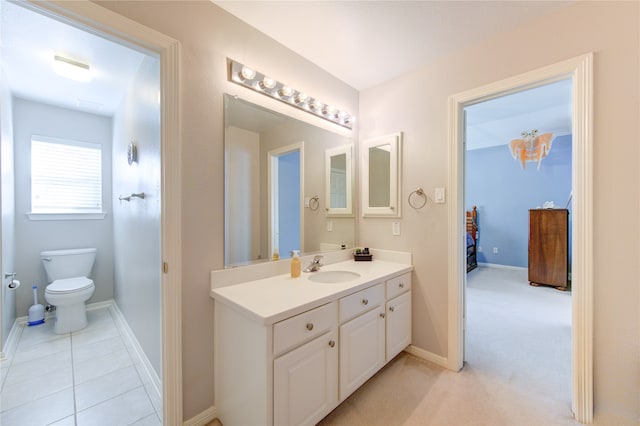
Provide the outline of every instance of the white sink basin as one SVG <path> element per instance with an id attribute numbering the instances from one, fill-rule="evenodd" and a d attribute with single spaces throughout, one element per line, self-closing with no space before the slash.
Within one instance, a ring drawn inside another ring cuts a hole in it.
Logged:
<path id="1" fill-rule="evenodd" d="M 358 273 L 349 271 L 335 270 L 337 271 L 326 271 L 312 272 L 308 277 L 309 280 L 318 283 L 341 283 L 353 280 L 358 278 L 361 276 Z"/>

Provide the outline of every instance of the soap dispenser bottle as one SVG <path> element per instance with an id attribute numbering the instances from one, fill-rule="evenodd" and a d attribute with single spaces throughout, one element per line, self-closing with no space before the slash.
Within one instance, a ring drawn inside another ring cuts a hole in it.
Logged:
<path id="1" fill-rule="evenodd" d="M 296 278 L 300 276 L 301 270 L 301 262 L 299 258 L 298 252 L 299 251 L 296 250 L 292 251 L 292 257 L 290 267 L 290 273 L 292 278 Z"/>

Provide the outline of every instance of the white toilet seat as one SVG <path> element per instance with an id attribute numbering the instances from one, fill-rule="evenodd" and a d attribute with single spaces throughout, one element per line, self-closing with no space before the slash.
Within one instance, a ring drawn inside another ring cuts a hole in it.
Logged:
<path id="1" fill-rule="evenodd" d="M 56 280 L 46 287 L 45 293 L 60 295 L 65 294 L 71 294 L 83 291 L 93 286 L 94 284 L 92 280 L 86 277 L 75 277 L 69 278 Z"/>

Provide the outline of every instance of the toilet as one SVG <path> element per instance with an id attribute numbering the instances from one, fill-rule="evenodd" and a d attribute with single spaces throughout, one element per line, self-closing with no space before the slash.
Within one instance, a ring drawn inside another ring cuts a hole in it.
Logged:
<path id="1" fill-rule="evenodd" d="M 45 288 L 45 298 L 48 303 L 56 307 L 56 315 L 54 329 L 55 334 L 64 334 L 79 330 L 87 326 L 86 308 L 85 303 L 93 294 L 95 289 L 94 282 L 88 277 L 92 269 L 96 255 L 96 248 L 88 248 L 84 249 L 77 249 L 46 251 L 41 252 L 41 260 L 44 266 L 50 284 Z"/>

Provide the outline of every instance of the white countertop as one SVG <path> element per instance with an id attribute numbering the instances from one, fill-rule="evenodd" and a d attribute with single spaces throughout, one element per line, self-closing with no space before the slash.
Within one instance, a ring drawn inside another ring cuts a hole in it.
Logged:
<path id="1" fill-rule="evenodd" d="M 261 323 L 269 325 L 345 296 L 356 292 L 371 285 L 413 270 L 412 265 L 379 260 L 361 261 L 357 262 L 350 260 L 323 266 L 320 271 L 352 271 L 361 275 L 354 280 L 341 283 L 316 283 L 307 278 L 313 274 L 302 272 L 299 278 L 291 278 L 289 274 L 275 276 L 224 287 L 212 289 L 210 295 L 218 302 L 223 303 Z"/>

